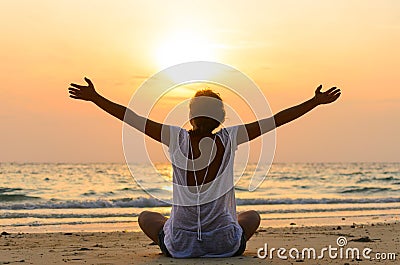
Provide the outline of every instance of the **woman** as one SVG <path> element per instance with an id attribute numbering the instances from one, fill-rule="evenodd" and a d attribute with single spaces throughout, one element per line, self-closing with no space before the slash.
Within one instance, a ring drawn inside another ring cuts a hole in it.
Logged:
<path id="1" fill-rule="evenodd" d="M 282 111 L 273 116 L 250 123 L 224 128 L 215 133 L 225 119 L 225 112 L 223 102 L 219 95 L 210 90 L 199 90 L 191 100 L 189 116 L 192 128 L 189 132 L 176 126 L 161 124 L 141 116 L 127 108 L 112 102 L 98 94 L 90 80 L 86 78 L 87 86 L 72 84 L 69 89 L 70 98 L 91 101 L 106 112 L 127 123 L 155 140 L 168 146 L 173 168 L 173 182 L 176 187 L 187 187 L 174 189 L 173 196 L 178 198 L 172 206 L 171 214 L 169 219 L 157 212 L 143 211 L 138 218 L 139 225 L 145 234 L 151 239 L 158 244 L 165 255 L 178 258 L 201 257 L 225 257 L 241 255 L 246 247 L 246 241 L 250 239 L 260 224 L 260 215 L 255 211 L 247 211 L 236 214 L 236 205 L 233 184 L 233 165 L 234 155 L 237 145 L 255 139 L 261 135 L 293 120 L 312 110 L 318 105 L 331 103 L 338 99 L 341 93 L 339 89 L 333 87 L 325 92 L 321 92 L 322 84 L 317 88 L 314 97 L 301 104 Z M 183 153 L 184 159 L 180 162 L 179 158 Z M 216 197 L 215 190 L 221 192 Z"/>

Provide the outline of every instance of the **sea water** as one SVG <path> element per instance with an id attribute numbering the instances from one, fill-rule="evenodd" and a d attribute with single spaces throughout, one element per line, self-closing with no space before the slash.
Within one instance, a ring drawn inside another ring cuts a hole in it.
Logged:
<path id="1" fill-rule="evenodd" d="M 168 217 L 171 208 L 167 202 L 157 199 L 171 197 L 171 186 L 166 186 L 163 180 L 172 178 L 172 170 L 169 164 L 146 165 L 142 164 L 133 165 L 131 173 L 126 164 L 86 164 L 0 163 L 0 230 L 26 232 L 138 230 L 137 218 L 142 210 L 158 211 Z M 400 163 L 274 163 L 259 188 L 251 192 L 247 189 L 251 174 L 245 171 L 235 186 L 238 212 L 255 208 L 261 215 L 263 226 L 311 225 L 336 224 L 350 224 L 354 222 L 368 223 L 384 221 L 397 221 L 400 216 Z M 150 184 L 151 190 L 144 191 L 136 182 L 134 176 L 139 176 Z M 151 194 L 161 195 L 156 199 Z"/>

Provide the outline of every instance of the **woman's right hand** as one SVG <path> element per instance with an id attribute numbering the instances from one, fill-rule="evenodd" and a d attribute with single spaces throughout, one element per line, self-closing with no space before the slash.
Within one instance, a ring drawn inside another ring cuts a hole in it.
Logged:
<path id="1" fill-rule="evenodd" d="M 78 99 L 88 101 L 94 101 L 94 100 L 98 95 L 91 80 L 85 77 L 84 79 L 87 83 L 89 85 L 85 86 L 72 83 L 70 85 L 73 87 L 69 87 L 69 91 L 70 97 L 74 99 Z"/>

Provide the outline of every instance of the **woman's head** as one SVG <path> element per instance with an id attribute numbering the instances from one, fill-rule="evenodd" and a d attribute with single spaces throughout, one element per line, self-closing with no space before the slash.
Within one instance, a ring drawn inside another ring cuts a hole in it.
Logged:
<path id="1" fill-rule="evenodd" d="M 193 131 L 197 131 L 203 133 L 210 133 L 224 122 L 225 118 L 225 112 L 224 105 L 221 98 L 219 94 L 214 92 L 210 89 L 198 90 L 190 102 L 189 106 L 190 110 L 189 115 L 191 125 L 193 126 Z"/>

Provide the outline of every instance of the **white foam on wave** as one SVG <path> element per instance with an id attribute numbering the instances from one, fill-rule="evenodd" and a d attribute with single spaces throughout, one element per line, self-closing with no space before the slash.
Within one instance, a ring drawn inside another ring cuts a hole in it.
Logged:
<path id="1" fill-rule="evenodd" d="M 103 208 L 130 208 L 128 207 L 139 208 L 164 207 L 170 205 L 162 201 L 153 198 L 139 197 L 137 198 L 125 198 L 109 200 L 104 199 L 92 200 L 84 200 L 80 201 L 76 200 L 68 201 L 33 201 L 17 203 L 9 203 L 0 204 L 0 209 L 6 210 L 37 209 L 80 209 Z M 331 198 L 311 199 L 307 198 L 289 199 L 243 199 L 237 198 L 237 205 L 291 205 L 298 204 L 296 205 L 315 204 L 357 204 L 380 203 L 393 203 L 400 202 L 400 198 L 360 198 L 354 199 L 350 198 L 340 199 Z"/>

